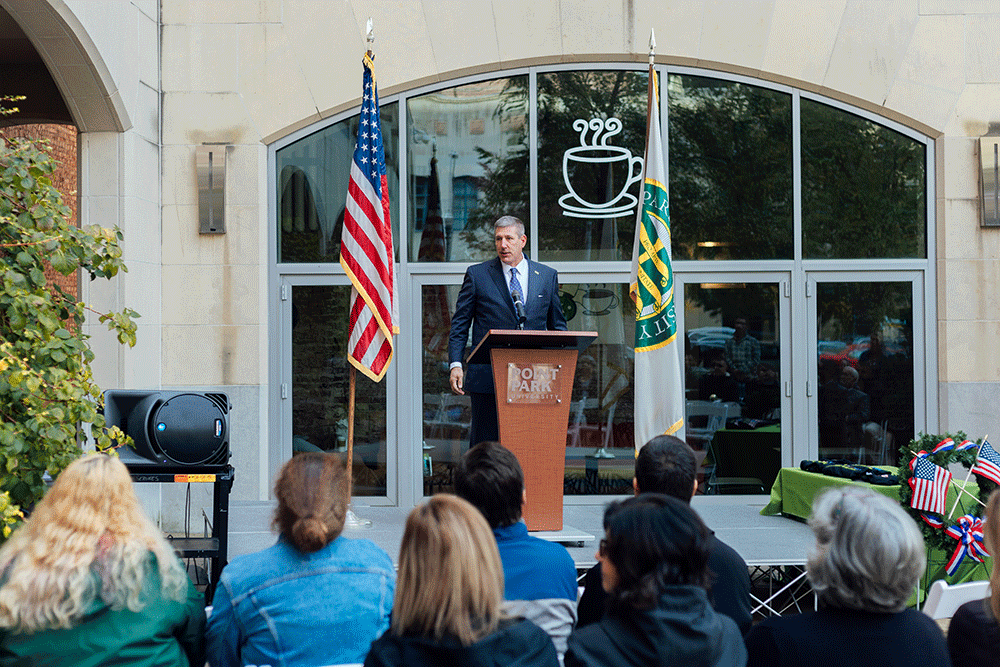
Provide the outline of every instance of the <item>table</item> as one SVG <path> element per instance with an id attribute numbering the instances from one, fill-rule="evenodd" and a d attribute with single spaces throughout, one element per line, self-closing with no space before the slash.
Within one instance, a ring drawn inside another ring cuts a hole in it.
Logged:
<path id="1" fill-rule="evenodd" d="M 899 485 L 887 486 L 880 486 L 804 471 L 798 468 L 780 468 L 771 489 L 770 501 L 759 513 L 764 516 L 772 516 L 780 514 L 804 520 L 809 518 L 814 497 L 824 488 L 854 484 L 865 486 L 898 502 L 899 498 Z M 954 487 L 949 494 L 949 508 L 958 492 Z M 882 465 L 881 469 L 897 472 L 896 468 Z"/>
<path id="2" fill-rule="evenodd" d="M 900 486 L 881 486 L 809 472 L 796 468 L 781 468 L 771 490 L 770 502 L 759 513 L 765 516 L 782 515 L 804 520 L 809 517 L 814 497 L 824 488 L 853 484 L 863 486 L 899 502 Z M 927 556 L 927 568 L 921 584 L 921 600 L 933 581 L 944 579 L 950 584 L 976 580 L 989 579 L 991 564 L 990 558 L 980 565 L 967 557 L 954 576 L 946 576 L 946 564 L 952 553 L 929 548 Z M 960 492 L 961 480 L 956 480 L 950 485 L 946 507 L 950 510 Z M 964 486 L 973 496 L 978 496 L 978 486 L 973 477 Z M 890 466 L 878 466 L 894 473 L 898 470 Z"/>

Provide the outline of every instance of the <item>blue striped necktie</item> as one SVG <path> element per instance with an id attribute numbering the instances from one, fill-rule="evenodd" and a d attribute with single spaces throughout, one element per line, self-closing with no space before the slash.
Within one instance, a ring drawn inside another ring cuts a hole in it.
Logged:
<path id="1" fill-rule="evenodd" d="M 517 279 L 518 273 L 516 267 L 511 267 L 510 289 L 512 300 L 516 303 L 519 299 L 523 304 L 523 294 L 519 280 Z"/>

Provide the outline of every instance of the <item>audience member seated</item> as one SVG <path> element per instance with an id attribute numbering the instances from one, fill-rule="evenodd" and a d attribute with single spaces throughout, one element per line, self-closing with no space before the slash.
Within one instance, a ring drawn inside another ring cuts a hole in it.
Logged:
<path id="1" fill-rule="evenodd" d="M 897 502 L 862 487 L 850 486 L 827 490 L 815 499 L 809 524 L 816 537 L 816 545 L 807 562 L 807 577 L 819 601 L 819 610 L 782 617 L 772 617 L 755 626 L 747 637 L 750 666 L 868 667 L 906 666 L 945 667 L 951 664 L 946 643 L 937 623 L 919 611 L 905 608 L 926 566 L 925 546 L 919 529 Z"/>
<path id="2" fill-rule="evenodd" d="M 530 620 L 509 618 L 502 612 L 503 574 L 496 543 L 482 514 L 466 501 L 448 494 L 439 494 L 411 511 L 407 520 L 400 549 L 398 581 L 390 629 L 374 642 L 364 663 L 365 667 L 425 667 L 448 665 L 467 667 L 511 665 L 522 667 L 557 667 L 559 663 L 555 649 L 548 635 Z"/>
<path id="3" fill-rule="evenodd" d="M 709 603 L 707 589 L 711 577 L 708 566 L 710 532 L 686 502 L 662 494 L 644 494 L 607 507 L 604 519 L 605 536 L 596 555 L 602 570 L 602 583 L 610 598 L 606 615 L 597 623 L 575 630 L 569 640 L 565 661 L 566 667 L 646 667 L 652 665 L 687 665 L 741 667 L 746 664 L 746 651 L 741 633 L 732 619 L 714 611 Z"/>
<path id="4" fill-rule="evenodd" d="M 717 353 L 709 362 L 710 374 L 702 376 L 699 386 L 699 399 L 709 401 L 738 402 L 740 397 L 740 391 L 739 382 L 728 373 L 729 367 L 722 353 Z"/>
<path id="5" fill-rule="evenodd" d="M 820 446 L 824 449 L 833 449 L 838 458 L 848 458 L 858 453 L 864 445 L 863 426 L 869 419 L 869 396 L 856 388 L 859 376 L 857 371 L 849 366 L 844 366 L 838 379 L 821 386 L 818 393 L 818 403 L 820 430 Z"/>
<path id="6" fill-rule="evenodd" d="M 998 560 L 1000 545 L 1000 490 L 995 490 L 990 496 L 984 515 L 984 541 L 986 547 L 993 556 L 990 580 L 990 596 L 985 599 L 968 602 L 958 608 L 949 624 L 947 641 L 952 663 L 956 667 L 995 667 L 1000 666 L 1000 602 L 1000 566 Z"/>
<path id="7" fill-rule="evenodd" d="M 742 416 L 754 419 L 761 419 L 772 418 L 781 407 L 781 390 L 778 373 L 771 364 L 761 363 L 757 366 L 756 377 L 748 383 L 743 412 Z"/>
<path id="8" fill-rule="evenodd" d="M 504 574 L 504 611 L 513 616 L 524 616 L 549 633 L 560 657 L 565 653 L 567 639 L 576 620 L 576 604 L 578 590 L 574 560 L 562 545 L 530 536 L 521 518 L 525 496 L 523 471 L 516 457 L 497 442 L 482 442 L 463 455 L 454 469 L 454 486 L 456 495 L 470 502 L 484 515 L 496 539 Z"/>
<path id="9" fill-rule="evenodd" d="M 163 534 L 144 513 L 135 494 L 128 470 L 117 458 L 94 453 L 74 461 L 60 475 L 24 525 L 16 530 L 0 551 L 0 663 L 15 665 L 169 665 L 200 667 L 204 664 L 204 598 L 196 590 Z"/>
<path id="10" fill-rule="evenodd" d="M 697 488 L 697 466 L 694 452 L 687 444 L 673 436 L 661 435 L 653 439 L 640 450 L 636 459 L 633 485 L 636 495 L 650 492 L 668 495 L 689 504 Z M 717 538 L 710 530 L 706 541 L 709 550 L 708 565 L 711 576 L 710 600 L 716 611 L 730 617 L 744 634 L 751 628 L 751 612 L 750 583 L 747 565 L 737 552 Z M 605 612 L 608 597 L 603 586 L 601 564 L 597 564 L 584 576 L 585 589 L 578 606 L 578 628 L 600 621 Z"/>
<path id="11" fill-rule="evenodd" d="M 207 651 L 212 667 L 247 665 L 319 665 L 362 662 L 374 640 L 389 626 L 395 575 L 390 557 L 371 541 L 342 537 L 349 495 L 346 468 L 336 454 L 304 453 L 293 456 L 282 468 L 275 486 L 277 506 L 273 523 L 279 534 L 276 544 L 264 551 L 237 557 L 224 568 L 215 594 L 207 631 Z"/>

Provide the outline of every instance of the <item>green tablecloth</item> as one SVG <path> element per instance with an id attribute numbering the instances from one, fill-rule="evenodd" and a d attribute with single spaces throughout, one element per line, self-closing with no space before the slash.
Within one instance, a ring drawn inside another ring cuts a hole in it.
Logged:
<path id="1" fill-rule="evenodd" d="M 800 519 L 807 519 L 811 512 L 811 506 L 814 498 L 823 488 L 853 484 L 864 486 L 899 502 L 899 485 L 880 486 L 808 472 L 795 468 L 781 468 L 771 490 L 770 502 L 759 513 L 766 516 L 782 514 Z M 926 574 L 922 581 L 921 599 L 933 581 L 944 579 L 950 584 L 989 578 L 991 563 L 988 558 L 984 564 L 976 563 L 967 557 L 954 576 L 946 577 L 946 565 L 952 553 L 933 549 L 928 551 Z M 951 484 L 946 505 L 949 512 L 959 494 L 960 479 Z M 968 510 L 976 501 L 966 495 L 955 516 Z M 977 497 L 979 487 L 972 477 L 966 484 L 966 489 Z M 887 466 L 879 467 L 895 472 L 895 468 Z"/>
<path id="2" fill-rule="evenodd" d="M 804 471 L 798 468 L 781 468 L 771 488 L 770 501 L 761 511 L 760 515 L 769 516 L 781 514 L 806 520 L 811 512 L 811 506 L 814 498 L 823 488 L 856 484 L 867 487 L 897 501 L 899 500 L 899 485 L 887 486 L 880 486 Z M 896 468 L 883 466 L 882 468 L 896 473 Z M 950 502 L 954 502 L 954 496 L 949 495 Z"/>

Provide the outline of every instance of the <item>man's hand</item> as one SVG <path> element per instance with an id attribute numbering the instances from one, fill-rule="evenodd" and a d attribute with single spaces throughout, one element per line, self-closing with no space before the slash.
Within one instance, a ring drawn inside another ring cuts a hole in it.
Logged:
<path id="1" fill-rule="evenodd" d="M 460 367 L 457 366 L 451 369 L 450 374 L 450 385 L 453 393 L 459 395 L 464 395 L 463 387 L 464 377 L 464 370 Z"/>

